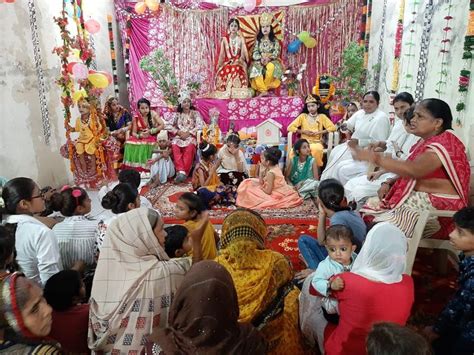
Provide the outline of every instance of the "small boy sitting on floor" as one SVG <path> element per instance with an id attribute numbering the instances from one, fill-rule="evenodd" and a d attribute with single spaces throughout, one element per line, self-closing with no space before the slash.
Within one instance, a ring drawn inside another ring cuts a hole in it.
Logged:
<path id="1" fill-rule="evenodd" d="M 449 235 L 451 244 L 457 249 L 462 251 L 460 255 L 458 285 L 459 287 L 454 296 L 448 303 L 440 314 L 434 325 L 424 329 L 425 336 L 431 341 L 435 354 L 441 354 L 445 355 L 454 354 L 474 354 L 474 207 L 466 207 L 457 212 L 454 216 L 455 230 Z"/>
<path id="2" fill-rule="evenodd" d="M 192 242 L 189 236 L 189 231 L 185 226 L 179 225 L 173 225 L 165 228 L 167 235 L 165 238 L 165 244 L 164 242 L 165 251 L 170 258 L 176 258 L 186 256 L 186 254 L 192 250 Z"/>
<path id="3" fill-rule="evenodd" d="M 192 239 L 200 237 L 202 240 L 202 236 L 207 228 L 209 223 L 209 219 L 207 211 L 198 216 L 196 228 L 190 232 L 186 226 L 180 225 L 174 225 L 166 227 L 165 230 L 167 234 L 165 238 L 164 247 L 169 258 L 176 258 L 188 256 L 189 253 L 192 252 L 193 245 L 192 244 Z"/>
<path id="4" fill-rule="evenodd" d="M 89 316 L 89 303 L 81 304 L 84 300 L 86 293 L 85 287 L 79 272 L 74 270 L 63 270 L 49 278 L 44 289 L 44 296 L 48 304 L 53 308 L 52 317 L 53 321 L 51 331 L 49 336 L 59 342 L 62 348 L 66 352 L 81 353 L 89 353 L 87 339 Z"/>
<path id="5" fill-rule="evenodd" d="M 175 175 L 175 169 L 174 164 L 171 157 L 171 145 L 168 139 L 168 134 L 166 130 L 162 130 L 157 136 L 157 144 L 156 148 L 153 152 L 153 156 L 148 162 L 150 169 L 151 177 L 149 182 L 150 188 L 154 188 L 161 184 L 165 184 L 169 179 Z"/>

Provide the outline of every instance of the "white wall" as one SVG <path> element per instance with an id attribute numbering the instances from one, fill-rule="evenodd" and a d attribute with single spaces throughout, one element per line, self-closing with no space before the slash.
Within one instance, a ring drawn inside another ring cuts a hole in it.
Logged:
<path id="1" fill-rule="evenodd" d="M 37 82 L 27 4 L 27 0 L 18 0 L 13 4 L 0 4 L 0 27 L 1 31 L 0 50 L 0 175 L 9 178 L 20 176 L 27 176 L 33 178 L 41 185 L 58 185 L 71 181 L 72 177 L 69 168 L 69 161 L 60 156 L 59 149 L 65 141 L 64 119 L 60 98 L 61 92 L 54 82 L 59 75 L 60 69 L 59 58 L 51 52 L 54 47 L 60 44 L 59 29 L 53 21 L 53 16 L 59 16 L 62 4 L 61 0 L 36 0 L 37 20 L 43 64 L 47 87 L 47 97 L 52 136 L 49 146 L 44 143 L 42 128 Z M 98 69 L 111 72 L 111 66 L 107 22 L 107 14 L 114 14 L 113 0 L 84 0 L 83 4 L 85 21 L 92 17 L 101 24 L 101 31 L 94 36 Z M 104 94 L 104 98 L 114 92 L 111 85 Z M 72 123 L 78 115 L 77 109 L 74 109 Z M 115 39 L 116 52 L 118 49 L 119 41 L 116 34 Z"/>
<path id="2" fill-rule="evenodd" d="M 464 40 L 468 18 L 469 0 L 452 0 L 451 14 L 453 18 L 450 23 L 452 30 L 450 35 L 451 41 L 450 51 L 446 56 L 448 67 L 447 85 L 443 89 L 443 93 L 438 97 L 449 103 L 455 119 L 457 115 L 455 108 L 459 98 L 458 87 L 458 78 L 463 65 L 462 57 Z M 406 0 L 404 26 L 404 32 L 402 44 L 402 57 L 400 71 L 400 78 L 401 84 L 406 73 L 414 75 L 412 92 L 413 96 L 420 52 L 420 45 L 423 27 L 425 5 L 428 0 L 422 0 L 414 24 L 410 24 L 413 0 Z M 400 4 L 400 0 L 388 0 L 383 49 L 383 53 L 379 92 L 381 96 L 381 108 L 387 112 L 394 110 L 389 104 L 390 90 L 392 81 L 396 25 L 398 20 Z M 435 10 L 433 18 L 427 66 L 427 78 L 425 85 L 424 98 L 437 97 L 436 88 L 436 83 L 439 79 L 439 74 L 442 57 L 440 51 L 444 32 L 446 11 L 449 0 L 434 0 L 434 6 Z M 369 57 L 369 70 L 377 63 L 380 40 L 381 22 L 383 10 L 383 0 L 374 0 L 372 11 L 372 25 L 370 34 Z M 458 127 L 454 124 L 456 132 L 468 146 L 471 158 L 474 154 L 474 88 L 471 82 L 470 93 L 466 105 L 465 118 L 463 127 Z M 416 35 L 414 39 L 415 45 L 413 52 L 415 56 L 411 61 L 409 67 L 405 55 L 407 47 L 409 32 L 414 27 Z"/>

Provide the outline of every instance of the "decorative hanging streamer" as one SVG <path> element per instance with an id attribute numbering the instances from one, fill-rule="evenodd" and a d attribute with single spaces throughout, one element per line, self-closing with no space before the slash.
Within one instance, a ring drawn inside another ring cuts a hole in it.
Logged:
<path id="1" fill-rule="evenodd" d="M 451 29 L 450 23 L 453 18 L 451 15 L 451 10 L 453 6 L 451 0 L 449 0 L 447 7 L 447 14 L 444 18 L 446 22 L 443 29 L 443 38 L 441 41 L 441 51 L 440 49 L 441 57 L 441 64 L 439 74 L 440 76 L 436 86 L 435 92 L 438 94 L 439 99 L 443 93 L 443 87 L 447 86 L 448 66 L 448 59 L 447 57 L 450 52 L 449 50 L 450 48 L 452 28 Z"/>
<path id="2" fill-rule="evenodd" d="M 405 65 L 404 65 L 406 73 L 404 77 L 404 83 L 402 87 L 405 91 L 411 92 L 412 90 L 413 76 L 412 72 L 414 71 L 411 67 L 411 60 L 415 57 L 414 50 L 415 44 L 414 40 L 416 37 L 416 30 L 417 26 L 415 21 L 420 3 L 420 0 L 413 0 L 411 7 L 411 20 L 409 24 L 410 28 L 409 33 L 410 33 L 408 42 L 405 43 L 404 47 L 407 48 L 406 53 L 402 56 L 407 59 Z"/>
<path id="3" fill-rule="evenodd" d="M 111 62 L 113 78 L 114 90 L 116 96 L 120 95 L 119 94 L 118 76 L 117 71 L 116 55 L 114 42 L 113 23 L 113 16 L 110 14 L 107 15 L 108 28 L 109 42 L 110 50 Z"/>
<path id="4" fill-rule="evenodd" d="M 432 26 L 432 21 L 434 10 L 433 0 L 429 0 L 426 5 L 424 15 L 423 32 L 420 45 L 420 50 L 419 63 L 417 75 L 416 79 L 415 98 L 415 102 L 423 100 L 426 77 L 428 56 L 429 54 L 429 48 Z"/>
<path id="5" fill-rule="evenodd" d="M 380 27 L 380 35 L 378 53 L 377 58 L 377 62 L 375 70 L 374 79 L 374 83 L 373 88 L 374 86 L 375 90 L 379 90 L 381 71 L 382 67 L 383 51 L 385 39 L 384 37 L 385 33 L 385 28 L 387 8 L 387 0 L 384 0 L 383 10 L 381 22 Z"/>
<path id="6" fill-rule="evenodd" d="M 393 73 L 391 87 L 391 93 L 394 94 L 398 91 L 399 87 L 399 71 L 402 41 L 403 35 L 403 27 L 405 7 L 405 0 L 401 0 L 400 3 L 399 17 L 397 23 L 396 33 L 395 40 L 394 57 L 393 68 Z"/>
<path id="7" fill-rule="evenodd" d="M 340 2 L 338 7 L 333 16 L 329 17 L 326 22 L 320 25 L 317 30 L 311 31 L 313 32 L 308 32 L 311 37 L 315 37 L 323 32 L 333 23 L 337 20 L 339 16 L 341 16 L 348 2 Z M 286 27 L 284 25 L 278 18 L 274 17 L 274 23 L 275 23 L 282 28 L 284 32 L 288 34 L 288 35 L 297 36 L 301 31 L 296 32 L 292 32 Z M 268 6 L 264 6 L 266 12 L 270 13 L 275 10 L 273 10 Z"/>
<path id="8" fill-rule="evenodd" d="M 29 17 L 32 40 L 36 73 L 37 74 L 38 90 L 43 131 L 43 135 L 45 144 L 50 145 L 51 130 L 48 106 L 46 95 L 46 86 L 44 74 L 42 66 L 42 57 L 39 39 L 37 23 L 36 9 L 34 0 L 28 0 Z"/>
<path id="9" fill-rule="evenodd" d="M 90 34 L 89 37 L 89 44 L 91 49 L 94 54 L 93 58 L 92 59 L 90 64 L 90 68 L 93 70 L 97 70 L 98 69 L 97 64 L 95 53 L 96 52 L 95 48 L 95 44 L 94 39 L 92 34 Z"/>
<path id="10" fill-rule="evenodd" d="M 464 52 L 462 57 L 463 61 L 463 67 L 460 74 L 458 85 L 459 98 L 456 107 L 457 115 L 456 122 L 457 126 L 462 127 L 463 124 L 467 101 L 467 96 L 469 91 L 471 78 L 471 68 L 474 51 L 474 0 L 470 0 L 470 6 L 468 16 L 468 23 L 463 48 Z"/>
<path id="11" fill-rule="evenodd" d="M 372 0 L 367 0 L 367 18 L 365 31 L 366 35 L 365 40 L 364 61 L 364 65 L 366 69 L 368 66 L 368 57 L 369 49 L 370 35 L 371 27 L 372 7 Z"/>
<path id="12" fill-rule="evenodd" d="M 289 55 L 287 59 L 288 67 L 297 68 L 303 63 L 307 64 L 304 78 L 301 83 L 301 91 L 307 93 L 311 92 L 313 86 L 315 85 L 318 74 L 328 73 L 333 76 L 338 76 L 338 70 L 342 65 L 342 55 L 345 48 L 352 42 L 357 41 L 359 33 L 353 29 L 359 28 L 361 5 L 360 0 L 346 0 L 343 2 L 334 3 L 328 6 L 290 6 L 287 11 L 286 21 L 289 31 L 296 33 L 305 28 L 325 28 L 325 32 L 320 32 L 315 38 L 318 44 L 315 50 L 303 50 L 294 55 Z M 335 16 L 341 7 L 345 8 L 343 12 L 344 16 Z M 332 26 L 325 26 L 328 22 Z"/>
<path id="13" fill-rule="evenodd" d="M 125 51 L 124 65 L 125 67 L 125 76 L 127 84 L 130 85 L 130 68 L 129 64 L 130 60 L 130 53 L 131 33 L 131 16 L 127 16 L 126 19 L 126 33 L 127 35 L 125 41 L 125 47 L 124 45 Z"/>
<path id="14" fill-rule="evenodd" d="M 360 29 L 359 44 L 360 45 L 364 47 L 364 65 L 365 69 L 367 67 L 367 63 L 366 59 L 368 58 L 367 52 L 365 50 L 366 46 L 368 49 L 368 43 L 370 34 L 367 30 L 368 28 L 370 32 L 370 28 L 368 27 L 370 20 L 369 14 L 369 10 L 370 0 L 364 0 L 364 4 L 362 8 Z"/>

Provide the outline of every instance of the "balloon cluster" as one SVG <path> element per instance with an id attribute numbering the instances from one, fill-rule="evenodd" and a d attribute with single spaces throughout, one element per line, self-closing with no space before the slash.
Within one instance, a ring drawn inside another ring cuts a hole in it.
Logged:
<path id="1" fill-rule="evenodd" d="M 145 13 L 145 12 L 147 8 L 151 11 L 157 11 L 159 8 L 159 1 L 157 0 L 143 0 L 145 1 L 140 1 L 135 4 L 135 12 L 140 15 Z"/>
<path id="2" fill-rule="evenodd" d="M 310 33 L 306 31 L 301 31 L 297 36 L 297 38 L 288 45 L 288 52 L 291 53 L 297 53 L 302 43 L 308 48 L 313 48 L 315 47 L 317 43 L 315 38 L 311 37 Z"/>
<path id="3" fill-rule="evenodd" d="M 89 70 L 86 65 L 80 62 L 70 62 L 67 67 L 67 71 L 73 75 L 76 80 L 83 80 L 87 79 L 94 88 L 99 89 L 104 89 L 112 83 L 113 79 L 112 75 L 110 73 L 103 71 L 99 71 Z M 81 97 L 88 97 L 84 89 L 80 89 L 82 90 L 75 91 L 73 95 L 73 99 L 76 103 Z"/>
<path id="4" fill-rule="evenodd" d="M 261 5 L 262 1 L 263 0 L 244 0 L 243 7 L 246 12 L 250 12 L 254 10 L 256 7 Z"/>

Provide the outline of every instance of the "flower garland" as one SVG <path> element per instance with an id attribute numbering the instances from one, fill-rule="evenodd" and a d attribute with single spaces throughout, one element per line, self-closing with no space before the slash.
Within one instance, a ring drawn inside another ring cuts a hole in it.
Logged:
<path id="1" fill-rule="evenodd" d="M 401 0 L 400 3 L 399 17 L 397 23 L 397 27 L 396 32 L 394 53 L 393 72 L 391 88 L 391 93 L 394 94 L 398 91 L 399 85 L 399 68 L 400 64 L 401 50 L 403 34 L 403 28 L 405 5 L 405 0 Z"/>
<path id="2" fill-rule="evenodd" d="M 359 45 L 364 46 L 364 68 L 367 68 L 368 62 L 368 54 L 370 35 L 371 11 L 372 11 L 371 0 L 365 0 L 364 5 L 362 9 L 362 14 L 360 32 Z"/>
<path id="3" fill-rule="evenodd" d="M 457 126 L 462 127 L 464 117 L 464 113 L 466 108 L 466 101 L 469 88 L 471 72 L 470 69 L 472 63 L 472 59 L 474 50 L 474 0 L 471 0 L 470 3 L 468 24 L 465 38 L 463 50 L 464 50 L 462 60 L 463 58 L 463 68 L 460 72 L 458 92 L 460 97 L 456 106 L 457 115 L 456 122 Z"/>
<path id="4" fill-rule="evenodd" d="M 73 20 L 76 23 L 77 35 L 73 37 L 68 29 L 69 22 L 66 7 L 68 3 L 64 0 L 60 17 L 53 18 L 60 30 L 61 38 L 63 42 L 62 46 L 56 47 L 52 51 L 60 57 L 61 63 L 61 76 L 55 81 L 62 89 L 61 101 L 64 107 L 64 124 L 66 131 L 66 135 L 70 168 L 73 174 L 76 170 L 73 157 L 74 145 L 70 137 L 71 131 L 71 108 L 74 104 L 74 98 L 83 98 L 88 97 L 91 102 L 91 106 L 90 117 L 92 130 L 97 140 L 104 133 L 96 131 L 97 127 L 106 127 L 104 119 L 98 103 L 103 90 L 93 87 L 88 79 L 77 80 L 79 89 L 75 91 L 74 85 L 74 81 L 69 69 L 69 57 L 74 51 L 78 51 L 80 60 L 89 68 L 93 60 L 94 54 L 90 47 L 86 31 L 84 29 L 84 23 L 82 12 L 81 0 L 73 0 L 69 3 L 74 7 Z M 96 171 L 99 176 L 103 175 L 106 165 L 103 145 L 99 144 L 95 154 L 96 158 Z"/>
<path id="5" fill-rule="evenodd" d="M 438 95 L 438 99 L 444 93 L 442 89 L 447 83 L 448 70 L 447 68 L 448 64 L 446 56 L 448 55 L 451 41 L 451 36 L 452 28 L 450 25 L 450 23 L 453 18 L 451 15 L 451 10 L 453 6 L 452 4 L 452 0 L 449 0 L 447 7 L 447 14 L 444 18 L 446 21 L 445 25 L 443 29 L 443 39 L 441 40 L 442 46 L 440 51 L 441 55 L 441 64 L 439 74 L 440 76 L 438 82 L 436 83 L 436 87 L 435 91 Z"/>
<path id="6" fill-rule="evenodd" d="M 415 101 L 421 101 L 424 95 L 424 91 L 427 69 L 427 64 L 429 52 L 429 48 L 432 26 L 432 22 L 434 11 L 434 6 L 432 2 L 428 1 L 426 5 L 424 16 L 424 20 L 423 27 L 424 25 L 423 33 L 421 38 L 420 49 L 419 63 L 418 70 L 416 79 L 415 96 Z"/>
<path id="7" fill-rule="evenodd" d="M 414 50 L 415 44 L 414 39 L 416 35 L 416 28 L 417 28 L 415 20 L 418 12 L 418 8 L 421 2 L 420 0 L 415 0 L 412 2 L 411 13 L 412 17 L 410 23 L 411 29 L 409 30 L 410 34 L 409 37 L 408 42 L 405 43 L 404 47 L 408 48 L 407 52 L 403 56 L 407 58 L 406 65 L 406 70 L 405 68 L 406 73 L 404 76 L 404 85 L 401 87 L 406 91 L 411 92 L 412 90 L 413 77 L 415 77 L 411 73 L 411 60 L 415 57 Z"/>
<path id="8" fill-rule="evenodd" d="M 313 88 L 312 93 L 318 96 L 323 104 L 327 104 L 334 96 L 336 92 L 336 88 L 335 87 L 334 82 L 328 74 L 324 74 L 322 75 L 318 75 L 317 77 L 315 86 Z M 329 88 L 325 89 L 321 89 L 320 84 L 324 82 L 323 81 L 327 84 L 329 84 Z"/>

